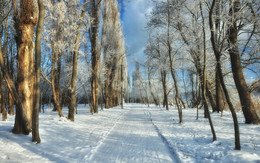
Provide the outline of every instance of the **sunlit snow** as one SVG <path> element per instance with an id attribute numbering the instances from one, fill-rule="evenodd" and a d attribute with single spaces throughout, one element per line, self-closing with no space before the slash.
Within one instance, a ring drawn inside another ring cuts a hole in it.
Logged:
<path id="1" fill-rule="evenodd" d="M 122 110 L 120 106 L 106 110 L 100 110 L 98 114 L 90 115 L 88 106 L 79 105 L 78 109 L 78 113 L 75 117 L 75 122 L 71 122 L 65 118 L 59 118 L 56 112 L 53 112 L 46 108 L 44 113 L 40 113 L 40 133 L 42 142 L 34 145 L 31 141 L 31 135 L 26 136 L 22 135 L 15 135 L 10 132 L 14 124 L 14 116 L 9 116 L 6 122 L 0 121 L 0 162 L 58 162 L 62 163 L 71 162 L 97 162 L 104 163 L 115 162 L 119 163 L 124 162 L 134 163 L 161 162 L 206 162 L 260 162 L 260 125 L 245 125 L 242 113 L 238 113 L 238 117 L 241 135 L 241 151 L 234 150 L 234 131 L 230 112 L 224 112 L 223 118 L 217 113 L 211 113 L 217 136 L 218 141 L 212 142 L 212 138 L 209 125 L 208 120 L 203 118 L 203 110 L 200 110 L 200 114 L 199 120 L 196 120 L 196 109 L 184 109 L 183 114 L 184 124 L 178 124 L 178 118 L 177 109 L 171 107 L 169 112 L 163 108 L 138 104 L 126 104 Z M 63 112 L 66 116 L 67 108 L 63 108 Z"/>

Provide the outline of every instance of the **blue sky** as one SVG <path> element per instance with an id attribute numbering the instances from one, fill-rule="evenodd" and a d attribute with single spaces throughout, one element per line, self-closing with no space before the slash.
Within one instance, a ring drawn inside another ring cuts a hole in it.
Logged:
<path id="1" fill-rule="evenodd" d="M 130 76 L 133 71 L 134 71 L 135 67 L 135 60 L 137 60 L 141 62 L 143 61 L 145 57 L 143 52 L 148 35 L 145 29 L 146 23 L 147 21 L 145 15 L 146 14 L 151 10 L 151 4 L 149 0 L 129 0 L 129 2 L 126 2 L 126 0 L 119 0 L 119 4 L 121 9 L 121 21 L 123 28 L 123 32 L 125 36 L 125 40 L 126 46 L 130 47 L 129 48 L 127 60 L 128 64 L 128 71 Z"/>
<path id="2" fill-rule="evenodd" d="M 145 58 L 144 51 L 146 41 L 148 37 L 148 33 L 145 29 L 147 21 L 146 17 L 145 15 L 149 13 L 152 9 L 152 4 L 151 0 L 118 0 L 119 5 L 121 10 L 120 11 L 120 16 L 123 29 L 123 32 L 125 36 L 125 43 L 127 47 L 128 45 L 129 50 L 127 54 L 128 71 L 131 78 L 132 73 L 135 69 L 135 61 L 137 60 L 141 62 L 143 62 Z M 253 79 L 248 76 L 247 81 L 251 81 Z M 252 78 L 255 79 L 255 76 Z M 253 73 L 248 73 L 251 74 Z"/>

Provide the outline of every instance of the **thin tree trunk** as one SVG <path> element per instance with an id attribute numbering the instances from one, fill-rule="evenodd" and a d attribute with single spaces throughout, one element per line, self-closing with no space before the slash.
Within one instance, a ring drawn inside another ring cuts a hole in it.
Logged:
<path id="1" fill-rule="evenodd" d="M 76 102 L 76 91 L 77 73 L 77 67 L 78 53 L 80 42 L 79 44 L 80 38 L 81 28 L 82 24 L 82 20 L 84 16 L 85 12 L 86 11 L 82 10 L 81 15 L 81 19 L 79 24 L 77 33 L 76 38 L 76 44 L 75 48 L 73 52 L 73 66 L 72 71 L 71 86 L 70 101 L 69 108 L 68 119 L 71 119 L 69 120 L 74 121 L 74 113 Z"/>
<path id="2" fill-rule="evenodd" d="M 180 99 L 178 88 L 178 85 L 174 70 L 173 65 L 172 51 L 172 47 L 170 39 L 170 7 L 169 0 L 167 0 L 167 14 L 168 12 L 167 17 L 168 18 L 167 25 L 167 41 L 168 51 L 168 55 L 170 63 L 170 68 L 172 77 L 174 81 L 175 93 L 175 102 L 178 110 L 179 118 L 179 123 L 182 123 L 183 122 L 182 115 L 182 109 L 180 105 L 179 99 Z"/>
<path id="3" fill-rule="evenodd" d="M 109 106 L 110 102 L 111 104 L 110 100 L 109 85 L 109 70 L 106 70 L 106 74 L 105 87 L 105 108 L 108 109 L 110 108 L 110 104 Z"/>
<path id="4" fill-rule="evenodd" d="M 220 59 L 220 55 L 221 55 L 217 48 L 216 44 L 215 40 L 216 41 L 213 24 L 213 13 L 216 1 L 217 0 L 213 0 L 210 10 L 209 17 L 209 22 L 211 33 L 211 41 L 214 53 L 216 58 L 217 66 L 218 78 L 219 76 L 220 82 L 222 87 L 228 104 L 233 118 L 234 127 L 235 135 L 235 148 L 236 150 L 240 150 L 241 149 L 240 142 L 240 138 L 238 122 L 235 110 L 232 103 L 231 102 L 227 89 L 225 85 L 222 73 L 222 71 Z"/>
<path id="5" fill-rule="evenodd" d="M 211 130 L 213 137 L 213 141 L 217 140 L 216 134 L 214 128 L 211 118 L 211 116 L 209 112 L 207 99 L 206 92 L 206 86 L 207 88 L 206 84 L 207 80 L 206 71 L 207 58 L 206 49 L 206 40 L 205 23 L 202 9 L 202 5 L 200 2 L 200 9 L 202 18 L 203 30 L 203 45 L 204 49 L 203 50 L 204 56 L 204 60 L 203 77 L 203 100 L 205 101 L 204 106 L 204 110 L 205 108 L 208 115 L 208 118 L 211 129 Z"/>
<path id="6" fill-rule="evenodd" d="M 148 70 L 148 82 L 151 94 L 154 102 L 156 106 L 160 105 L 158 103 L 158 101 L 153 92 L 151 81 L 151 75 L 149 71 L 149 67 Z"/>
<path id="7" fill-rule="evenodd" d="M 15 115 L 14 105 L 14 101 L 11 93 L 10 92 L 9 90 L 9 110 L 8 110 L 10 115 Z M 13 52 L 14 51 L 11 51 L 11 54 L 10 58 L 11 56 L 9 70 L 10 70 L 9 73 L 10 71 L 10 75 L 13 79 L 14 74 L 13 76 L 14 72 L 14 57 L 15 59 Z M 11 43 L 11 47 L 13 50 L 14 46 L 13 48 L 13 43 Z"/>
<path id="8" fill-rule="evenodd" d="M 204 79 L 204 75 L 203 72 L 204 74 L 203 70 L 204 70 L 201 65 L 199 56 L 197 59 L 196 68 L 199 76 L 200 86 L 202 94 L 202 98 L 204 98 L 203 95 L 204 88 L 206 89 L 206 86 L 204 87 L 204 81 L 203 83 Z M 205 108 L 204 111 L 204 118 L 208 118 L 209 116 L 209 112 L 207 111 L 208 107 L 208 103 L 206 104 L 207 101 L 206 100 L 202 100 L 204 108 Z M 206 99 L 207 97 L 207 91 L 206 93 Z M 200 93 L 200 88 L 199 90 L 199 95 Z M 200 94 L 199 96 L 201 96 Z"/>
<path id="9" fill-rule="evenodd" d="M 56 103 L 60 104 L 59 105 L 59 110 L 58 108 L 56 108 L 54 107 L 53 111 L 62 110 L 63 104 L 62 102 L 61 104 L 62 98 L 61 100 L 62 92 L 62 91 L 60 87 L 60 81 L 61 65 L 61 55 L 59 52 L 57 55 L 57 60 L 56 62 L 57 66 L 55 70 L 54 80 L 56 99 Z"/>
<path id="10" fill-rule="evenodd" d="M 0 102 L 1 107 L 0 112 L 1 110 L 0 115 L 2 112 L 2 120 L 5 121 L 7 120 L 7 112 L 6 107 L 7 109 L 7 104 L 9 101 L 8 95 L 8 91 L 6 91 L 5 90 L 4 85 L 4 81 L 1 81 L 1 89 L 0 87 L 1 93 L 0 91 L 2 97 Z M 10 72 L 9 66 L 10 66 L 7 54 L 8 50 L 7 51 L 8 46 L 8 42 L 9 32 L 6 30 L 5 31 L 3 45 L 3 52 L 5 56 L 6 54 L 6 64 L 5 66 L 7 67 L 7 71 Z M 7 20 L 6 18 L 4 21 L 4 26 L 5 26 L 4 28 L 7 29 L 8 29 L 8 25 Z M 1 80 L 3 79 L 3 75 L 4 75 L 1 70 L 1 74 L 0 75 L 2 75 Z M 0 32 L 1 33 L 0 37 L 2 37 L 3 31 L 1 31 Z M 0 46 L 2 46 L 2 42 L 0 39 Z M 0 13 L 2 14 L 2 16 L 1 14 L 2 18 L 4 13 Z M 6 92 L 6 96 L 5 97 L 5 92 Z M 9 8 L 9 4 L 7 4 L 8 6 Z M 3 27 L 2 29 L 3 30 Z"/>
<path id="11" fill-rule="evenodd" d="M 56 39 L 53 44 L 52 47 L 52 54 L 51 71 L 51 84 L 53 96 L 54 109 L 56 108 L 58 111 L 59 116 L 62 117 L 63 117 L 63 114 L 61 110 L 59 99 L 60 98 L 59 95 L 56 90 L 57 90 L 58 85 L 56 85 L 57 83 L 57 77 L 55 77 L 59 74 L 57 74 L 57 70 L 55 70 L 55 66 L 57 59 L 57 54 L 55 50 L 56 50 L 56 43 L 58 40 L 59 27 L 60 23 L 58 22 L 56 30 L 57 34 L 56 32 Z M 57 66 L 58 68 L 58 65 Z"/>
<path id="12" fill-rule="evenodd" d="M 9 73 L 11 78 L 13 78 L 13 73 L 14 69 L 13 71 L 14 60 L 12 51 L 10 53 L 10 61 L 8 56 L 6 56 L 6 64 L 7 70 Z M 5 102 L 7 103 L 9 107 L 8 108 L 8 114 L 13 115 L 14 115 L 14 104 L 10 91 L 7 91 L 7 96 L 6 96 L 8 100 Z M 7 51 L 8 45 L 8 40 L 9 34 L 6 30 L 5 32 L 6 32 L 4 36 L 4 42 L 3 40 L 4 44 L 3 49 L 4 54 L 7 54 L 8 50 Z M 5 22 L 5 29 L 7 29 L 8 28 L 7 19 L 3 22 Z M 10 46 L 11 50 L 13 47 L 12 43 L 11 42 L 11 48 Z M 3 110 L 5 108 L 4 106 Z M 4 95 L 4 92 L 3 93 Z"/>
<path id="13" fill-rule="evenodd" d="M 39 131 L 39 110 L 41 109 L 40 102 L 40 95 L 41 97 L 40 90 L 40 80 L 41 62 L 41 37 L 43 29 L 44 21 L 45 9 L 43 5 L 43 0 L 38 0 L 39 13 L 38 26 L 37 24 L 36 38 L 35 57 L 35 87 L 34 92 L 35 96 L 33 113 L 32 140 L 33 142 L 40 143 L 41 141 Z"/>
<path id="14" fill-rule="evenodd" d="M 8 94 L 9 98 L 8 102 L 9 104 L 8 114 L 11 115 L 15 115 L 14 108 L 14 101 L 10 92 L 9 90 Z"/>
<path id="15" fill-rule="evenodd" d="M 178 87 L 177 80 L 175 74 L 171 68 L 172 77 L 174 81 L 175 93 L 175 101 L 177 106 L 179 117 L 179 123 L 182 123 L 183 122 L 182 113 L 182 109 L 180 105 L 180 100 Z"/>
<path id="16" fill-rule="evenodd" d="M 216 102 L 215 98 L 210 89 L 210 85 L 211 85 L 209 81 L 207 79 L 206 82 L 206 93 L 209 99 L 210 105 L 211 103 L 212 111 L 215 112 L 216 110 Z"/>
<path id="17" fill-rule="evenodd" d="M 7 112 L 7 108 L 6 110 L 7 106 L 8 99 L 7 94 L 5 97 L 5 92 L 7 92 L 8 95 L 8 91 L 3 90 L 5 89 L 4 88 L 2 89 L 3 93 L 2 94 L 3 97 L 1 101 L 2 110 L 1 108 L 2 112 L 2 121 L 6 121 L 7 119 L 7 114 L 8 116 Z"/>
<path id="18" fill-rule="evenodd" d="M 164 105 L 166 108 L 166 110 L 169 110 L 168 103 L 167 88 L 166 81 L 166 77 L 167 75 L 165 70 L 162 70 L 161 73 L 162 82 L 164 97 Z"/>
<path id="19" fill-rule="evenodd" d="M 120 86 L 121 86 L 121 94 L 120 97 L 121 97 L 121 109 L 123 109 L 123 103 L 124 103 L 124 99 L 123 99 L 124 97 L 123 97 L 123 64 L 121 63 L 121 83 L 120 83 Z M 148 101 L 148 107 L 149 107 L 149 101 Z M 147 95 L 147 92 L 146 92 L 146 95 Z M 149 97 L 147 96 L 147 98 Z M 122 61 L 121 61 L 122 62 Z"/>
<path id="20" fill-rule="evenodd" d="M 104 88 L 102 82 L 101 83 L 101 98 L 100 96 L 101 100 L 101 110 L 105 110 L 103 109 L 104 99 L 104 95 L 103 91 L 104 93 Z"/>

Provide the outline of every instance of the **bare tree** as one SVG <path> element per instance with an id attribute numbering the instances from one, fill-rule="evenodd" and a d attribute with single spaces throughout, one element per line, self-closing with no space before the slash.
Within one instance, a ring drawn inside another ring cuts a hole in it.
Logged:
<path id="1" fill-rule="evenodd" d="M 78 52 L 80 44 L 79 39 L 80 41 L 81 26 L 82 28 L 83 19 L 85 12 L 86 11 L 82 10 L 77 31 L 77 33 L 75 43 L 75 49 L 73 49 L 73 59 L 72 76 L 71 81 L 70 98 L 69 108 L 68 119 L 71 119 L 69 120 L 74 121 L 74 116 L 76 101 L 76 89 L 77 75 L 78 57 Z"/>
<path id="2" fill-rule="evenodd" d="M 120 18 L 120 14 L 118 9 L 118 5 L 116 0 L 105 0 L 104 3 L 103 14 L 102 37 L 102 44 L 104 56 L 105 78 L 105 107 L 108 108 L 112 107 L 116 105 L 119 105 L 120 101 L 119 99 L 121 98 L 121 104 L 123 104 L 124 93 L 126 89 L 127 85 L 127 69 L 125 52 L 124 43 L 124 38 L 121 25 Z"/>
<path id="3" fill-rule="evenodd" d="M 56 29 L 56 35 L 54 40 L 52 43 L 52 50 L 51 69 L 51 79 L 50 83 L 52 88 L 53 98 L 53 102 L 54 106 L 53 110 L 56 111 L 58 110 L 58 113 L 60 117 L 63 117 L 62 109 L 60 105 L 60 81 L 61 63 L 61 55 L 57 49 L 56 46 L 57 46 L 57 42 L 62 38 L 60 38 L 61 32 L 61 21 L 62 21 L 59 17 L 61 16 L 58 12 L 57 17 L 58 15 Z M 56 5 L 55 4 L 54 0 L 52 0 L 52 6 Z M 63 3 L 61 2 L 60 2 L 58 3 Z M 55 22 L 52 23 L 55 24 Z"/>

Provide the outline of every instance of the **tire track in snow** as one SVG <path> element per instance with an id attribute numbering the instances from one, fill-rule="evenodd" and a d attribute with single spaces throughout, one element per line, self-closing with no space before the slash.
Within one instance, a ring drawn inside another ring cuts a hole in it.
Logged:
<path id="1" fill-rule="evenodd" d="M 145 111 L 144 109 L 144 114 L 149 118 L 156 131 L 158 135 L 162 140 L 162 141 L 168 149 L 172 155 L 171 154 L 172 159 L 176 161 L 177 163 L 181 163 L 182 162 L 180 158 L 178 156 L 175 150 L 171 145 L 169 141 L 165 138 L 163 134 L 162 134 L 157 126 L 158 125 L 155 125 L 152 119 L 152 115 L 150 111 Z"/>

